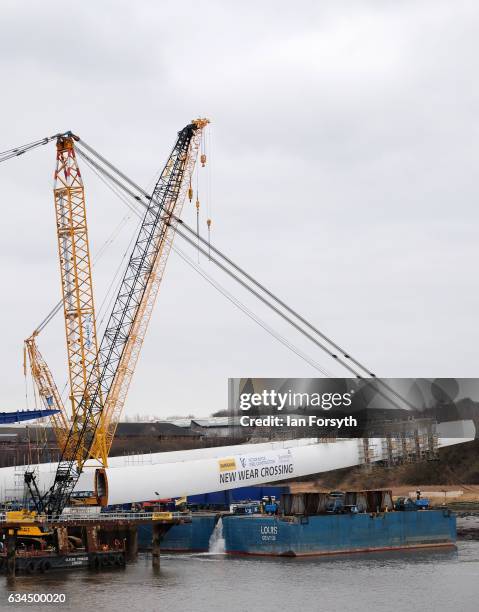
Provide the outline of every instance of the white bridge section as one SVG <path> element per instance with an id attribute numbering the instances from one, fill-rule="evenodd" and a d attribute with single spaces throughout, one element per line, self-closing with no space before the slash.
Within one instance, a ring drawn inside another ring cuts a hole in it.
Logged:
<path id="1" fill-rule="evenodd" d="M 242 486 L 268 483 L 363 464 L 363 440 L 351 439 L 328 442 L 310 438 L 269 443 L 240 445 L 161 453 L 131 457 L 110 458 L 110 466 L 107 470 L 108 482 L 108 503 L 115 504 L 204 493 L 237 488 Z M 437 424 L 438 447 L 467 442 L 475 438 L 475 429 L 473 421 L 458 421 Z M 0 469 L 0 501 L 13 498 L 12 493 L 22 467 Z M 56 463 L 37 465 L 38 479 L 41 491 L 46 491 L 53 483 L 56 467 Z M 93 480 L 94 470 L 87 468 L 75 489 L 81 491 L 94 489 Z M 368 444 L 376 449 L 373 461 L 384 460 L 382 438 L 370 438 Z M 17 491 L 17 499 L 22 499 L 23 491 Z"/>
<path id="2" fill-rule="evenodd" d="M 333 442 L 322 442 L 317 439 L 303 439 L 265 445 L 247 445 L 215 448 L 213 456 L 184 461 L 167 462 L 157 465 L 130 466 L 122 469 L 111 466 L 108 470 L 109 504 L 117 504 L 135 500 L 176 497 L 237 488 L 241 486 L 263 484 L 357 465 L 363 462 L 363 441 L 356 439 L 340 440 Z M 475 428 L 472 421 L 441 423 L 437 426 L 438 446 L 442 447 L 472 440 L 475 435 Z M 376 461 L 382 460 L 383 439 L 371 437 L 369 444 L 377 449 Z"/>

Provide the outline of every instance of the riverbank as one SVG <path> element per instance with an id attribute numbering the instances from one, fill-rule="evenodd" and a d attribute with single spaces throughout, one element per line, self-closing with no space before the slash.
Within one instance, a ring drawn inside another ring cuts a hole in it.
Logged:
<path id="1" fill-rule="evenodd" d="M 391 489 L 394 497 L 411 497 L 415 496 L 417 491 L 421 491 L 421 496 L 429 498 L 432 506 L 440 506 L 445 504 L 450 507 L 457 506 L 458 511 L 461 505 L 471 507 L 464 509 L 479 510 L 479 485 L 473 484 L 430 484 L 426 485 L 418 484 L 390 484 L 386 483 L 377 488 Z M 307 481 L 291 481 L 287 483 L 292 493 L 301 492 L 330 492 L 332 487 L 324 485 L 323 478 L 316 478 L 318 479 Z M 360 487 L 349 485 L 343 482 L 341 486 L 336 487 L 340 490 L 359 490 Z"/>

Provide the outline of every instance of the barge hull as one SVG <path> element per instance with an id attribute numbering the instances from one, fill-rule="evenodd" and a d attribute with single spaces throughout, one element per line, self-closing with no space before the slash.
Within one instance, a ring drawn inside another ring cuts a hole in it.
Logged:
<path id="1" fill-rule="evenodd" d="M 98 552 L 94 553 L 80 552 L 74 552 L 67 554 L 48 554 L 18 555 L 15 560 L 16 572 L 23 574 L 43 574 L 57 570 L 88 569 L 105 569 L 117 567 L 126 567 L 125 555 L 123 551 L 112 551 L 110 552 Z M 0 558 L 0 574 L 6 572 L 7 564 L 7 558 L 3 554 Z"/>
<path id="2" fill-rule="evenodd" d="M 209 542 L 219 516 L 217 513 L 197 513 L 192 515 L 191 523 L 172 526 L 161 539 L 160 545 L 163 552 L 207 552 L 209 549 Z M 138 526 L 138 544 L 140 550 L 150 550 L 152 545 L 152 526 L 148 524 Z"/>
<path id="3" fill-rule="evenodd" d="M 456 529 L 455 516 L 447 510 L 430 510 L 407 512 L 387 512 L 379 514 L 350 514 L 283 517 L 243 516 L 223 516 L 223 532 L 226 552 L 230 554 L 246 555 L 299 557 L 417 549 L 454 547 L 456 538 Z"/>
<path id="4" fill-rule="evenodd" d="M 346 555 L 363 553 L 386 552 L 425 549 L 439 548 L 443 549 L 445 548 L 452 549 L 456 548 L 455 543 L 447 542 L 442 543 L 430 544 L 422 544 L 406 546 L 395 546 L 376 548 L 365 548 L 349 549 L 333 551 L 315 551 L 298 553 L 290 551 L 284 553 L 270 552 L 251 552 L 227 550 L 226 554 L 241 556 L 255 556 L 278 557 L 310 557 L 327 556 Z"/>

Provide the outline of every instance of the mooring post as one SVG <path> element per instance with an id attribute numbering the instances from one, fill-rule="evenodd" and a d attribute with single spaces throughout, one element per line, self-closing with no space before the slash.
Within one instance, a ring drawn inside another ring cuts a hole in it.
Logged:
<path id="1" fill-rule="evenodd" d="M 69 550 L 68 532 L 67 527 L 55 527 L 56 534 L 57 548 L 57 552 L 60 554 L 67 554 Z"/>
<path id="2" fill-rule="evenodd" d="M 160 547 L 161 529 L 161 525 L 157 523 L 153 523 L 152 532 L 152 565 L 153 569 L 160 570 Z"/>
<path id="3" fill-rule="evenodd" d="M 89 525 L 86 528 L 86 549 L 88 553 L 92 553 L 98 551 L 98 530 L 97 526 Z"/>
<path id="4" fill-rule="evenodd" d="M 7 577 L 14 577 L 16 569 L 16 549 L 17 529 L 8 529 L 6 542 L 7 548 Z"/>
<path id="5" fill-rule="evenodd" d="M 126 546 L 126 551 L 127 561 L 135 561 L 137 557 L 138 551 L 138 540 L 137 527 L 134 525 L 130 525 L 127 531 Z"/>

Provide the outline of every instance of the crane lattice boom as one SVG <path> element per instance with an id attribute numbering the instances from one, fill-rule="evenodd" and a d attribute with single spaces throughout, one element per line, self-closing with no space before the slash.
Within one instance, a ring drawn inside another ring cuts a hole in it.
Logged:
<path id="1" fill-rule="evenodd" d="M 37 387 L 39 395 L 46 410 L 59 410 L 59 412 L 50 416 L 50 421 L 55 434 L 60 452 L 64 451 L 68 434 L 69 426 L 68 418 L 59 392 L 50 370 L 46 362 L 40 352 L 36 344 L 36 333 L 25 341 L 24 348 L 25 352 L 24 367 L 26 369 L 26 361 L 27 355 L 29 361 L 32 377 Z"/>
<path id="2" fill-rule="evenodd" d="M 201 131 L 209 121 L 196 120 L 181 130 L 164 169 L 160 176 L 148 205 L 95 360 L 87 362 L 90 372 L 82 398 L 76 405 L 65 447 L 74 451 L 63 452 L 57 470 L 54 483 L 45 498 L 39 498 L 34 473 L 26 472 L 25 479 L 37 509 L 55 516 L 60 514 L 68 501 L 85 463 L 90 458 L 100 458 L 105 466 L 111 440 L 129 385 L 147 327 L 169 253 L 176 223 L 172 216 L 180 211 L 196 158 Z M 84 324 L 73 328 L 78 335 L 73 337 L 78 339 L 71 354 L 75 358 L 88 336 L 87 326 L 94 320 L 93 299 L 85 288 L 85 293 L 78 290 L 74 279 L 87 280 L 84 267 L 89 260 L 85 216 L 78 215 L 77 231 L 60 231 L 63 227 L 61 223 L 68 213 L 71 226 L 73 209 L 83 193 L 81 179 L 75 163 L 73 142 L 59 144 L 57 178 L 65 179 L 62 186 L 55 190 L 57 210 L 63 214 L 57 217 L 66 320 L 76 306 L 77 320 Z M 76 261 L 73 271 L 69 262 L 74 262 L 78 239 L 84 255 L 82 261 Z M 81 358 L 74 364 L 83 365 Z M 66 153 L 65 159 L 60 155 Z"/>
<path id="3" fill-rule="evenodd" d="M 197 120 L 195 124 L 197 128 L 193 133 L 183 166 L 183 175 L 178 193 L 172 192 L 165 200 L 162 210 L 162 219 L 156 239 L 155 249 L 156 253 L 145 289 L 123 351 L 109 395 L 108 395 L 92 448 L 92 455 L 97 456 L 103 451 L 108 456 L 123 408 L 131 380 L 135 369 L 164 273 L 173 242 L 178 221 L 181 215 L 187 192 L 189 188 L 201 141 L 202 129 L 206 124 L 206 120 Z M 173 168 L 167 164 L 151 196 L 151 200 L 161 200 L 165 184 Z"/>
<path id="4" fill-rule="evenodd" d="M 85 197 L 83 182 L 76 158 L 73 135 L 62 135 L 57 138 L 57 151 L 54 192 L 56 223 L 66 337 L 73 431 L 69 438 L 71 448 L 77 447 L 77 457 L 80 462 L 85 453 L 73 440 L 80 435 L 80 424 L 91 417 L 89 410 L 89 390 L 99 383 L 99 366 L 97 359 L 98 348 L 88 234 Z M 106 462 L 105 457 L 97 458 Z"/>

